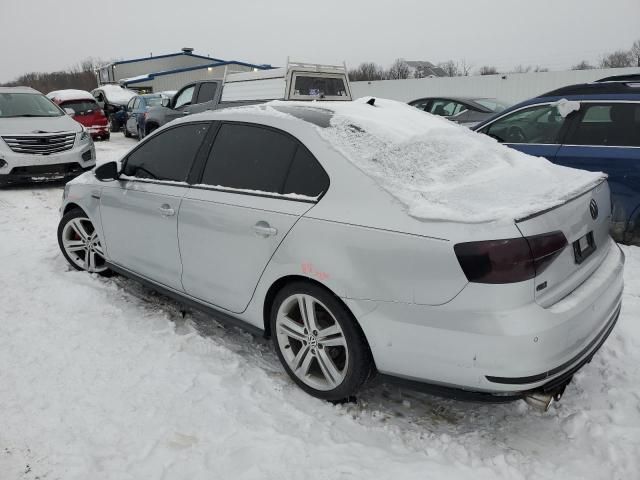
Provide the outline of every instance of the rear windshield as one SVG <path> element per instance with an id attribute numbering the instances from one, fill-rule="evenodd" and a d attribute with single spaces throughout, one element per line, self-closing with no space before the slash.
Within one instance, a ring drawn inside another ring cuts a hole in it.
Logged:
<path id="1" fill-rule="evenodd" d="M 152 97 L 144 97 L 145 102 L 147 106 L 151 107 L 152 106 L 160 106 L 162 101 L 162 97 L 160 96 L 156 96 Z"/>
<path id="2" fill-rule="evenodd" d="M 41 94 L 33 93 L 0 93 L 0 118 L 21 117 L 57 117 L 65 114 L 54 103 Z"/>
<path id="3" fill-rule="evenodd" d="M 73 110 L 77 115 L 88 114 L 99 108 L 99 107 L 95 101 L 84 99 L 86 100 L 77 100 L 65 102 L 64 101 L 61 105 L 62 108 L 69 108 Z"/>
<path id="4" fill-rule="evenodd" d="M 340 75 L 330 76 L 318 76 L 303 74 L 297 74 L 294 76 L 293 87 L 291 94 L 291 98 L 302 98 L 306 99 L 310 98 L 319 99 L 327 98 L 336 99 L 347 99 L 348 93 L 345 83 L 344 77 Z"/>

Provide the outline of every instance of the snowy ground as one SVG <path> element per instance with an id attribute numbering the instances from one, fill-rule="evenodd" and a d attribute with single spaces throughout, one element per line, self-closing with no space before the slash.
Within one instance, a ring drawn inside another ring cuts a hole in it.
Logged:
<path id="1" fill-rule="evenodd" d="M 267 342 L 194 313 L 182 319 L 176 304 L 120 277 L 106 279 L 70 270 L 57 249 L 56 229 L 62 189 L 60 185 L 0 189 L 0 480 L 27 479 L 112 479 L 344 479 L 349 478 L 396 479 L 635 479 L 640 478 L 640 294 L 640 249 L 627 247 L 626 288 L 621 319 L 612 336 L 592 362 L 575 377 L 561 402 L 545 414 L 531 410 L 522 402 L 504 405 L 465 404 L 386 386 L 370 387 L 355 404 L 335 406 L 308 397 L 289 381 Z M 117 135 L 109 142 L 96 144 L 100 161 L 114 158 L 135 142 Z"/>

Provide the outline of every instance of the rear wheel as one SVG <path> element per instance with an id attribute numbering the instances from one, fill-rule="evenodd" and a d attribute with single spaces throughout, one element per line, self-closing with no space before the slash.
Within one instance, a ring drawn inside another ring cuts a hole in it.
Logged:
<path id="1" fill-rule="evenodd" d="M 301 388 L 311 395 L 324 400 L 337 401 L 353 396 L 361 389 L 370 375 L 373 363 L 368 346 L 363 334 L 348 310 L 334 295 L 319 286 L 303 282 L 297 282 L 286 286 L 275 297 L 271 313 L 272 337 L 278 355 L 286 371 Z"/>
<path id="2" fill-rule="evenodd" d="M 107 276 L 112 273 L 106 265 L 102 245 L 95 229 L 92 223 L 85 213 L 80 209 L 73 209 L 64 215 L 59 223 L 57 234 L 60 248 L 64 256 L 71 266 L 77 270 L 86 271 L 92 273 L 96 273 Z"/>

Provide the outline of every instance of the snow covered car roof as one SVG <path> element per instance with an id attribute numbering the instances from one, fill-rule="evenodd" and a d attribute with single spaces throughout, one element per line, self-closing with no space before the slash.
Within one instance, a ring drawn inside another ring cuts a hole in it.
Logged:
<path id="1" fill-rule="evenodd" d="M 114 103 L 123 104 L 127 104 L 132 97 L 137 95 L 137 93 L 131 90 L 121 87 L 123 86 L 112 84 L 106 84 L 98 87 L 96 90 L 102 90 L 106 96 L 109 102 Z"/>
<path id="2" fill-rule="evenodd" d="M 322 138 L 406 207 L 408 214 L 416 218 L 462 222 L 481 222 L 518 219 L 559 205 L 601 183 L 606 175 L 556 165 L 543 158 L 530 156 L 500 144 L 495 140 L 442 118 L 416 109 L 406 104 L 386 99 L 375 99 L 372 106 L 367 97 L 350 102 L 294 102 L 278 101 L 223 110 L 226 115 L 245 113 L 294 117 L 313 125 Z"/>
<path id="3" fill-rule="evenodd" d="M 91 100 L 95 101 L 95 99 L 91 93 L 87 91 L 75 89 L 64 89 L 50 92 L 46 95 L 48 98 L 57 102 L 62 102 L 72 100 Z"/>

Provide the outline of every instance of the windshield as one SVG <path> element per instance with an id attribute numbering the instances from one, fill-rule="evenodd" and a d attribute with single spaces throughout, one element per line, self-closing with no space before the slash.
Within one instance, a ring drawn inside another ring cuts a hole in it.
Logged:
<path id="1" fill-rule="evenodd" d="M 33 93 L 0 93 L 0 118 L 19 117 L 56 117 L 64 115 L 64 112 L 51 101 L 41 94 Z"/>
<path id="2" fill-rule="evenodd" d="M 348 94 L 343 76 L 318 76 L 297 74 L 294 80 L 293 97 L 312 97 L 316 98 L 335 97 L 347 97 Z"/>
<path id="3" fill-rule="evenodd" d="M 62 103 L 61 106 L 63 108 L 69 108 L 73 110 L 77 115 L 81 115 L 90 113 L 99 108 L 99 107 L 95 101 L 87 100 L 76 100 Z"/>
<path id="4" fill-rule="evenodd" d="M 510 106 L 510 105 L 504 102 L 494 99 L 475 99 L 474 101 L 479 104 L 487 108 L 493 112 L 500 112 L 504 110 Z"/>

